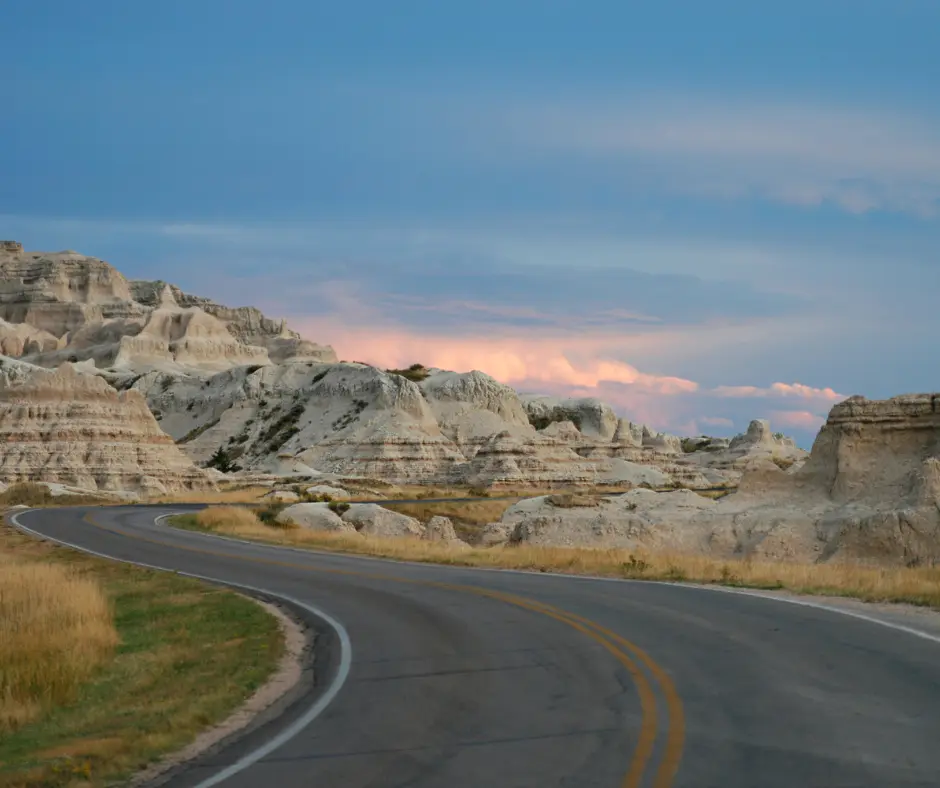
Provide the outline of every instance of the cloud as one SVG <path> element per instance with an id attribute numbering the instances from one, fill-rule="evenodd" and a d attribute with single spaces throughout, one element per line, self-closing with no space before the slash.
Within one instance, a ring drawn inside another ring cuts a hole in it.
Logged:
<path id="1" fill-rule="evenodd" d="M 815 432 L 825 423 L 826 418 L 818 414 L 807 411 L 798 411 L 774 410 L 769 413 L 769 417 L 774 425 L 787 429 L 796 429 L 807 432 L 811 431 Z"/>
<path id="2" fill-rule="evenodd" d="M 382 329 L 336 329 L 330 340 L 343 358 L 371 363 L 386 367 L 403 367 L 415 363 L 461 371 L 479 369 L 506 383 L 580 389 L 613 383 L 629 386 L 632 390 L 664 396 L 692 393 L 698 389 L 698 383 L 678 376 L 648 374 L 622 361 L 601 358 L 578 362 L 575 357 L 585 354 L 585 343 L 574 338 L 560 344 L 556 339 L 533 339 L 524 337 L 434 336 L 407 330 L 386 328 Z M 310 336 L 323 336 L 322 324 L 299 320 L 296 325 Z"/>
<path id="3" fill-rule="evenodd" d="M 772 397 L 795 398 L 833 402 L 844 400 L 845 396 L 836 392 L 831 388 L 817 388 L 797 383 L 789 384 L 777 382 L 765 388 L 753 386 L 718 386 L 711 390 L 718 397 L 741 398 L 757 398 Z"/>
<path id="4" fill-rule="evenodd" d="M 370 362 L 382 367 L 401 367 L 417 362 L 461 371 L 479 369 L 520 390 L 568 396 L 596 396 L 612 404 L 621 415 L 673 433 L 742 432 L 750 419 L 802 410 L 813 418 L 782 416 L 809 440 L 807 425 L 818 424 L 828 407 L 843 396 L 826 384 L 831 362 L 820 364 L 813 384 L 779 382 L 782 374 L 799 374 L 809 358 L 805 347 L 823 335 L 830 344 L 844 331 L 856 338 L 856 327 L 828 303 L 819 311 L 810 300 L 765 290 L 739 278 L 710 280 L 687 273 L 658 274 L 615 265 L 619 252 L 628 265 L 694 261 L 697 252 L 710 271 L 730 248 L 721 244 L 631 242 L 560 235 L 554 244 L 525 233 L 430 229 L 279 225 L 226 225 L 62 222 L 20 224 L 30 232 L 63 239 L 62 244 L 108 258 L 129 276 L 169 279 L 183 288 L 233 305 L 254 304 L 273 317 L 287 317 L 292 327 L 315 341 L 333 344 L 342 358 Z M 740 248 L 734 269 L 765 272 L 771 253 Z M 127 260 L 122 248 L 126 238 L 136 239 L 138 259 Z M 101 249 L 95 237 L 119 237 L 118 247 Z M 83 241 L 69 240 L 84 229 Z M 572 263 L 589 259 L 593 266 Z"/>
<path id="5" fill-rule="evenodd" d="M 706 431 L 723 435 L 743 431 L 752 418 L 770 418 L 776 426 L 796 429 L 803 444 L 809 441 L 824 418 L 822 413 L 838 396 L 831 388 L 779 383 L 768 386 L 732 386 L 704 387 L 697 381 L 681 376 L 643 370 L 635 365 L 602 356 L 612 337 L 583 335 L 545 337 L 525 332 L 497 337 L 483 334 L 435 335 L 385 321 L 379 325 L 364 325 L 357 319 L 355 328 L 338 324 L 330 317 L 293 321 L 294 327 L 315 340 L 332 342 L 340 358 L 371 363 L 384 368 L 400 368 L 416 363 L 460 371 L 479 370 L 523 392 L 570 397 L 597 397 L 611 404 L 620 415 L 659 429 L 688 435 Z M 796 399 L 807 406 L 798 412 L 785 407 Z M 733 396 L 722 396 L 722 391 L 733 391 Z"/>
<path id="6" fill-rule="evenodd" d="M 587 161 L 599 161 L 643 186 L 701 196 L 726 198 L 757 197 L 804 207 L 833 204 L 852 214 L 879 210 L 901 211 L 927 218 L 940 214 L 940 135 L 936 118 L 905 115 L 881 108 L 825 107 L 809 103 L 768 103 L 758 100 L 717 98 L 703 99 L 680 95 L 645 95 L 603 100 L 561 100 L 554 103 L 521 102 L 492 112 L 492 122 L 501 125 L 519 146 L 544 157 L 547 153 L 578 156 Z"/>

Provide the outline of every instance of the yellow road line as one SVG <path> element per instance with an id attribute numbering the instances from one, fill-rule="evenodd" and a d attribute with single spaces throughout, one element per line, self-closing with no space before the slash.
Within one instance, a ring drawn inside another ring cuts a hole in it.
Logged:
<path id="1" fill-rule="evenodd" d="M 669 788 L 679 767 L 684 746 L 685 734 L 685 718 L 681 699 L 673 681 L 666 671 L 640 647 L 613 631 L 592 620 L 536 600 L 536 604 L 547 610 L 560 612 L 572 619 L 594 629 L 629 650 L 647 667 L 659 684 L 665 697 L 668 713 L 667 739 L 662 758 L 652 788 Z"/>
<path id="2" fill-rule="evenodd" d="M 666 746 L 653 784 L 654 788 L 669 788 L 678 769 L 684 744 L 684 716 L 681 700 L 671 678 L 645 651 L 613 631 L 587 618 L 539 601 L 480 587 L 403 578 L 359 571 L 317 567 L 272 559 L 237 555 L 183 545 L 176 545 L 131 533 L 115 526 L 105 526 L 96 522 L 89 511 L 82 519 L 97 529 L 162 547 L 246 562 L 298 569 L 309 572 L 333 574 L 440 588 L 492 598 L 550 617 L 575 629 L 601 645 L 615 657 L 629 673 L 637 689 L 641 707 L 641 727 L 629 768 L 622 781 L 622 788 L 639 788 L 655 746 L 658 724 L 658 719 L 655 695 L 646 676 L 629 654 L 618 648 L 618 643 L 636 656 L 650 671 L 660 686 L 666 700 L 668 713 Z"/>

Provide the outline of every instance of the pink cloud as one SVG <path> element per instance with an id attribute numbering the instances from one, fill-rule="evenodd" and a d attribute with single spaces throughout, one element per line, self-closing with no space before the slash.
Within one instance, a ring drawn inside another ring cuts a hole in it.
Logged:
<path id="1" fill-rule="evenodd" d="M 741 397 L 748 398 L 771 397 L 789 397 L 810 400 L 819 399 L 833 403 L 847 398 L 830 388 L 816 388 L 798 383 L 789 384 L 777 382 L 766 388 L 751 386 L 719 386 L 710 391 L 717 396 L 735 398 Z"/>
<path id="2" fill-rule="evenodd" d="M 625 362 L 597 357 L 597 340 L 511 337 L 486 338 L 416 334 L 401 330 L 374 328 L 370 329 L 333 331 L 333 344 L 342 358 L 367 362 L 386 367 L 399 367 L 418 362 L 427 366 L 458 370 L 478 369 L 507 384 L 552 385 L 593 388 L 605 382 L 621 384 L 660 395 L 684 394 L 698 391 L 698 383 L 680 377 L 645 373 Z"/>
<path id="3" fill-rule="evenodd" d="M 803 410 L 805 411 L 772 411 L 769 415 L 771 423 L 776 427 L 780 427 L 810 431 L 817 431 L 826 421 L 825 417 Z"/>
<path id="4" fill-rule="evenodd" d="M 775 383 L 770 386 L 722 386 L 704 389 L 695 381 L 678 376 L 645 372 L 613 356 L 643 344 L 643 336 L 594 332 L 562 333 L 521 328 L 508 335 L 472 336 L 406 328 L 367 310 L 360 313 L 352 303 L 341 324 L 336 314 L 292 321 L 303 334 L 332 344 L 341 359 L 366 362 L 384 368 L 400 368 L 415 363 L 459 371 L 480 370 L 520 391 L 566 397 L 596 397 L 610 404 L 619 414 L 657 429 L 682 434 L 699 434 L 711 427 L 729 431 L 741 419 L 773 417 L 782 427 L 813 431 L 824 421 L 812 412 L 844 397 L 830 388 L 816 388 L 797 383 Z M 723 400 L 740 401 L 733 414 L 702 417 L 698 414 L 712 410 Z M 805 404 L 806 410 L 770 410 L 787 399 Z M 737 414 L 737 409 L 749 409 L 747 399 L 756 400 L 751 412 Z"/>

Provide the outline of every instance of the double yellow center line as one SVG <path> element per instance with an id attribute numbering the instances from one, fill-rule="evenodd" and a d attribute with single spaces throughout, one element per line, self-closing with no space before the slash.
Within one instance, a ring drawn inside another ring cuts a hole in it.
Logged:
<path id="1" fill-rule="evenodd" d="M 682 703 L 673 681 L 666 671 L 640 647 L 613 631 L 590 619 L 536 600 L 481 587 L 411 579 L 359 571 L 317 567 L 273 559 L 245 556 L 165 542 L 138 535 L 113 526 L 108 527 L 98 524 L 89 512 L 83 519 L 97 529 L 136 540 L 174 549 L 232 560 L 290 568 L 310 572 L 350 576 L 438 588 L 490 598 L 541 614 L 565 624 L 597 642 L 616 658 L 629 674 L 637 689 L 641 708 L 641 727 L 628 768 L 621 783 L 622 788 L 640 788 L 653 755 L 660 726 L 659 710 L 653 683 L 657 685 L 665 701 L 666 712 L 665 743 L 651 783 L 652 788 L 670 788 L 680 764 L 685 740 L 685 721 Z M 262 546 L 277 547 L 259 542 Z"/>

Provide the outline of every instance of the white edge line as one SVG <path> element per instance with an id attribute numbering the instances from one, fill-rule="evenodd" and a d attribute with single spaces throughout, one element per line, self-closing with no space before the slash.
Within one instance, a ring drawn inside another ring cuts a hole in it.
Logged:
<path id="1" fill-rule="evenodd" d="M 306 610 L 328 624 L 337 634 L 340 640 L 341 652 L 339 669 L 329 687 L 305 713 L 279 734 L 226 768 L 194 786 L 194 788 L 209 788 L 244 770 L 268 755 L 296 736 L 322 713 L 337 695 L 347 679 L 351 666 L 352 650 L 349 636 L 344 626 L 334 618 L 320 609 L 289 596 L 244 584 L 225 581 L 215 578 L 110 556 L 66 541 L 45 535 L 22 524 L 18 517 L 28 512 L 19 512 L 10 518 L 17 528 L 34 536 L 60 544 L 100 558 L 160 571 L 170 572 L 192 578 L 231 586 L 279 598 Z"/>
<path id="2" fill-rule="evenodd" d="M 527 575 L 535 577 L 581 581 L 621 583 L 631 584 L 638 583 L 661 585 L 704 591 L 733 594 L 805 607 L 838 614 L 899 631 L 940 645 L 940 636 L 918 629 L 840 607 L 789 597 L 772 595 L 761 591 L 706 584 L 623 578 L 543 572 L 531 570 L 452 565 L 359 555 L 351 553 L 295 547 L 182 529 L 175 529 L 190 533 L 199 534 L 209 539 L 216 539 L 259 547 L 347 559 L 400 564 L 430 568 Z M 167 514 L 156 518 L 155 523 L 166 519 L 173 515 Z"/>

